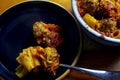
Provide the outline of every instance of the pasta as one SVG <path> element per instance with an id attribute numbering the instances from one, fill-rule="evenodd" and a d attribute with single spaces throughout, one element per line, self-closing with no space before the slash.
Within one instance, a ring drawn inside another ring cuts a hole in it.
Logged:
<path id="1" fill-rule="evenodd" d="M 78 10 L 80 14 L 83 18 L 84 21 L 92 28 L 98 32 L 109 37 L 120 39 L 119 35 L 120 25 L 120 0 L 77 0 L 77 4 Z M 117 33 L 119 34 L 116 34 Z"/>
<path id="2" fill-rule="evenodd" d="M 100 28 L 100 24 L 98 20 L 97 20 L 92 16 L 88 13 L 86 13 L 83 17 L 84 21 L 91 27 L 94 29 L 99 28 Z"/>
<path id="3" fill-rule="evenodd" d="M 16 75 L 20 78 L 24 77 L 26 74 L 32 71 L 36 72 L 40 71 L 41 68 L 44 71 L 50 72 L 52 76 L 56 75 L 56 70 L 59 66 L 59 59 L 60 55 L 58 53 L 56 48 L 58 48 L 63 41 L 64 38 L 63 37 L 61 33 L 61 27 L 57 25 L 53 24 L 47 24 L 41 21 L 39 22 L 35 22 L 33 25 L 33 34 L 36 40 L 36 42 L 40 45 L 38 46 L 31 46 L 25 49 L 23 49 L 23 50 L 16 59 L 19 64 L 20 64 L 16 69 Z"/>
<path id="4" fill-rule="evenodd" d="M 112 37 L 119 39 L 120 39 L 120 30 L 115 30 L 112 35 Z"/>
<path id="5" fill-rule="evenodd" d="M 58 68 L 59 64 L 59 59 L 60 55 L 58 54 L 56 49 L 52 47 L 49 47 L 43 48 L 40 46 L 36 46 L 32 47 L 32 46 L 25 49 L 23 49 L 23 50 L 16 59 L 19 63 L 20 65 L 16 68 L 16 72 L 17 76 L 21 78 L 29 72 L 33 70 L 34 71 L 36 72 L 38 70 L 36 70 L 37 68 L 35 67 L 41 66 L 43 69 L 44 70 L 49 72 L 53 75 L 57 74 L 56 73 L 56 69 Z"/>

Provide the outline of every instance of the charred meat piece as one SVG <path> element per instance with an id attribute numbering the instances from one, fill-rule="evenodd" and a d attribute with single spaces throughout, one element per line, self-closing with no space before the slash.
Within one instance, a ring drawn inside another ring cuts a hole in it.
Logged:
<path id="1" fill-rule="evenodd" d="M 116 17 L 117 9 L 115 5 L 111 2 L 108 0 L 100 0 L 99 4 L 94 15 L 95 15 L 95 18 L 100 20 L 103 19 L 107 18 Z"/>
<path id="2" fill-rule="evenodd" d="M 107 18 L 109 19 L 105 19 L 101 20 L 101 24 L 100 31 L 107 33 L 111 33 L 118 28 L 115 26 L 117 26 L 117 22 L 116 19 L 112 18 Z"/>
<path id="3" fill-rule="evenodd" d="M 43 22 L 35 22 L 33 26 L 33 33 L 37 41 L 37 43 L 42 45 L 46 47 L 47 46 L 53 47 L 57 48 L 59 45 L 60 47 L 60 45 L 63 41 L 64 38 L 63 37 L 61 31 L 61 27 L 57 25 L 53 24 L 47 24 Z"/>
<path id="4" fill-rule="evenodd" d="M 89 13 L 89 14 L 93 15 L 96 10 L 96 9 L 98 5 L 98 0 L 80 0 L 80 7 L 85 10 L 85 12 Z"/>

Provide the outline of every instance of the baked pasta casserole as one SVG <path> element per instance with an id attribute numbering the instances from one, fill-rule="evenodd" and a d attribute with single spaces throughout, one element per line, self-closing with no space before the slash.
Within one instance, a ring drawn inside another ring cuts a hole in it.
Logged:
<path id="1" fill-rule="evenodd" d="M 93 29 L 100 33 L 109 37 L 120 39 L 120 0 L 77 0 L 77 4 L 78 10 L 84 21 Z"/>

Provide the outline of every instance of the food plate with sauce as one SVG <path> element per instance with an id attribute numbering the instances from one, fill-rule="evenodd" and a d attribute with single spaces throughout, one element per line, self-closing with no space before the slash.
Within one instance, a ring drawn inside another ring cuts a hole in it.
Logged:
<path id="1" fill-rule="evenodd" d="M 119 18 L 120 18 L 119 14 L 120 8 L 119 10 L 120 6 L 120 2 L 119 1 L 109 0 L 89 0 L 88 2 L 84 0 L 72 0 L 72 4 L 73 12 L 76 18 L 80 24 L 82 29 L 90 38 L 99 43 L 104 45 L 113 46 L 119 46 L 120 44 L 119 33 L 120 35 L 119 30 L 119 26 L 120 22 Z M 82 4 L 84 3 L 85 5 Z M 94 24 L 95 22 L 95 26 Z"/>
<path id="2" fill-rule="evenodd" d="M 63 31 L 64 37 L 64 41 L 58 49 L 58 53 L 60 54 L 60 63 L 68 64 L 71 65 L 75 65 L 79 57 L 81 50 L 81 44 L 82 46 L 81 39 L 82 41 L 80 29 L 78 26 L 78 24 L 74 17 L 65 9 L 59 5 L 55 3 L 47 1 L 28 1 L 16 5 L 5 11 L 0 17 L 0 52 L 0 60 L 6 68 L 13 72 L 15 72 L 15 69 L 18 65 L 16 58 L 22 50 L 22 49 L 26 48 L 30 46 L 38 45 L 36 42 L 32 32 L 33 23 L 37 21 L 42 21 L 46 23 L 52 23 L 60 25 Z M 57 73 L 55 77 L 49 78 L 50 80 L 53 79 L 62 79 L 69 71 L 69 70 L 59 67 L 57 71 Z M 32 79 L 36 80 L 41 78 L 40 74 L 39 76 L 38 76 L 31 74 L 30 74 L 25 77 L 26 80 Z M 43 80 L 45 77 L 44 75 L 44 78 L 42 77 Z"/>

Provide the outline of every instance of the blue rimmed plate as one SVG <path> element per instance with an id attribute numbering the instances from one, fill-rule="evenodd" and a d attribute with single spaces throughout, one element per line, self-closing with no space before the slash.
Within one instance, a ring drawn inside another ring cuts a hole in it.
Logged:
<path id="1" fill-rule="evenodd" d="M 4 66 L 5 64 L 6 68 L 13 72 L 15 72 L 15 69 L 18 65 L 16 58 L 18 55 L 22 50 L 23 49 L 27 47 L 37 45 L 32 32 L 33 23 L 37 21 L 42 21 L 46 23 L 52 23 L 60 25 L 63 31 L 65 39 L 62 45 L 58 48 L 58 52 L 60 55 L 60 63 L 68 64 L 71 65 L 75 65 L 79 57 L 81 50 L 81 33 L 77 23 L 75 19 L 69 12 L 59 5 L 55 3 L 47 1 L 28 1 L 16 5 L 12 7 L 3 13 L 0 17 L 0 59 Z M 68 73 L 68 70 L 63 68 L 58 68 L 57 73 L 57 74 L 54 79 L 60 79 Z M 37 77 L 31 74 L 27 76 L 26 75 L 26 80 L 32 79 L 36 80 L 40 78 L 39 77 L 38 75 Z M 50 80 L 52 79 L 51 77 Z"/>

